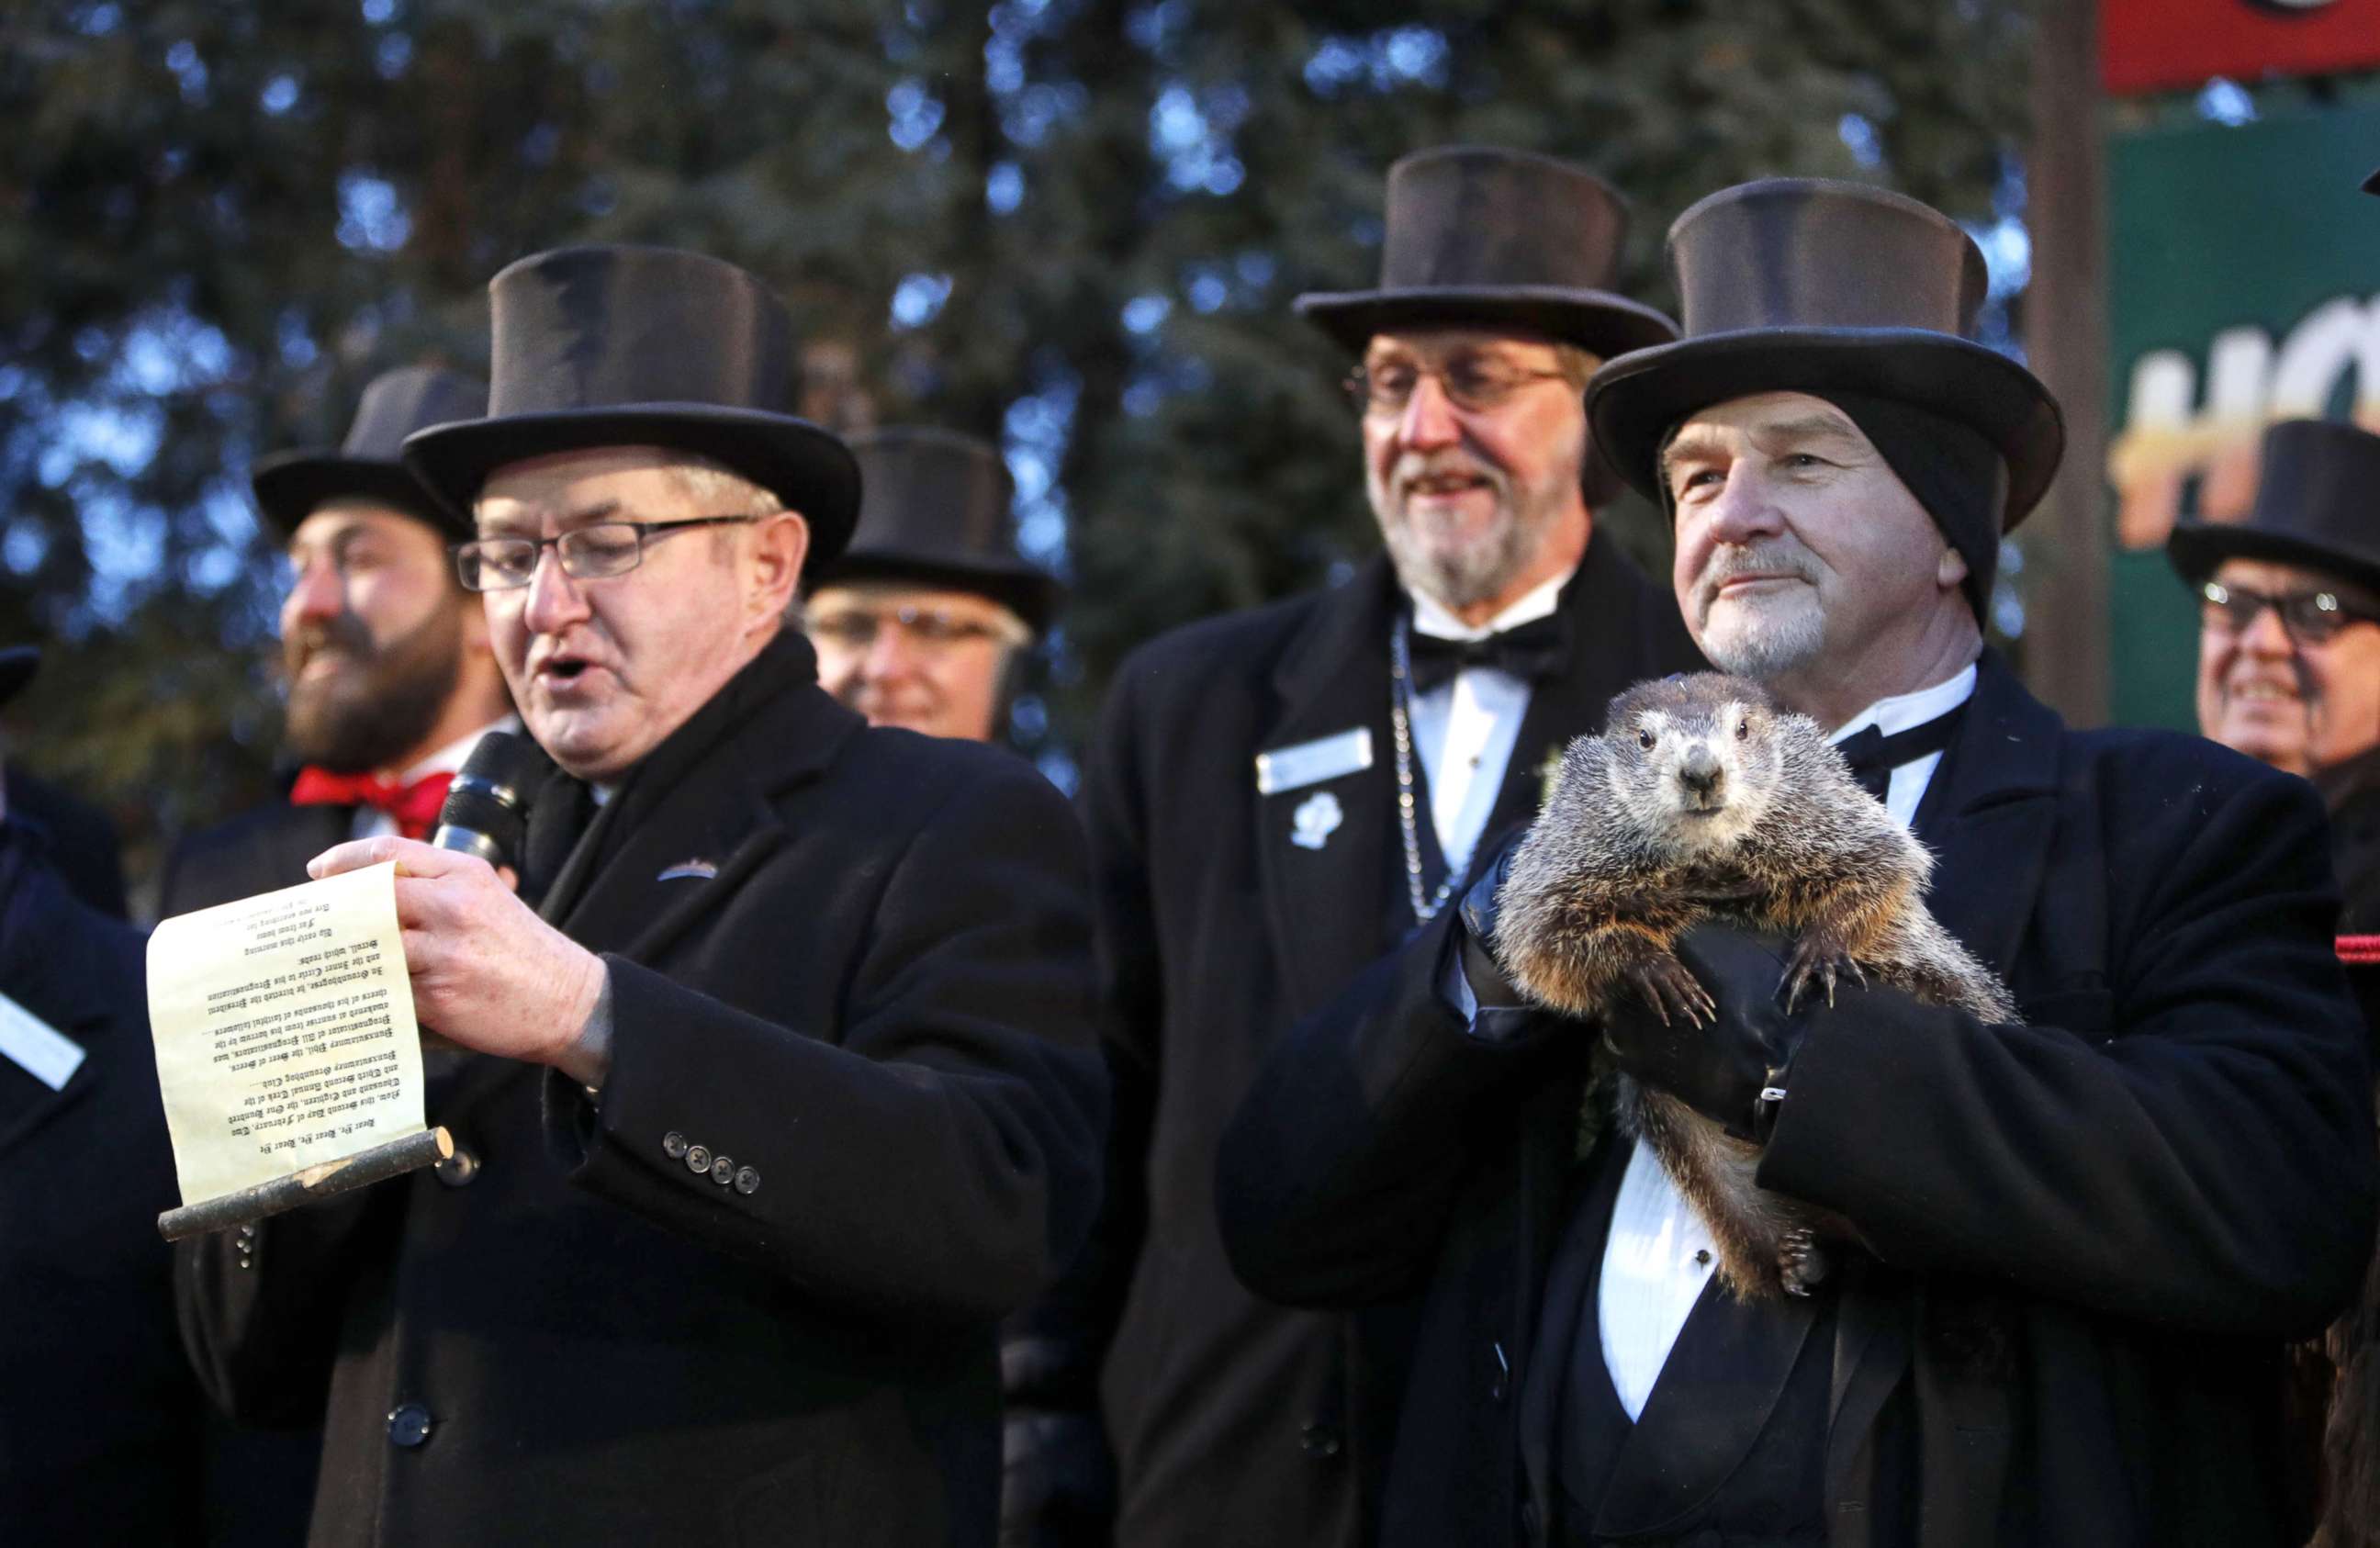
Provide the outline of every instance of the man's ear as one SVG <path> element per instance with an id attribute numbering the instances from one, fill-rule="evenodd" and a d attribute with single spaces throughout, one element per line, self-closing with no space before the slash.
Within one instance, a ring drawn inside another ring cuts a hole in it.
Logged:
<path id="1" fill-rule="evenodd" d="M 810 532 L 806 519 L 795 512 L 783 512 L 765 517 L 754 525 L 752 545 L 747 569 L 746 604 L 747 623 L 777 623 L 797 598 L 800 577 L 810 547 Z"/>

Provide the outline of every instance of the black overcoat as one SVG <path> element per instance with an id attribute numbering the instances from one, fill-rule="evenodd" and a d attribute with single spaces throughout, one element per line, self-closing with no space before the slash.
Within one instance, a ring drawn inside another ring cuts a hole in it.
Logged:
<path id="1" fill-rule="evenodd" d="M 1901 998 L 1833 1016 L 1799 1053 L 1760 1181 L 1847 1216 L 1873 1252 L 1850 1264 L 1838 1316 L 1825 1486 L 1832 1543 L 2277 1544 L 2289 1540 L 2278 1415 L 2283 1340 L 2315 1329 L 2351 1295 L 2372 1235 L 2374 1161 L 2362 1034 L 2329 946 L 2336 909 L 2320 807 L 2310 787 L 2208 743 L 2156 732 L 2070 732 L 1990 658 L 1917 826 L 1939 854 L 1930 907 L 2011 986 L 2028 1024 L 1999 1027 Z M 1549 1254 L 1572 1177 L 1584 1038 L 1501 1050 L 1472 1040 L 1436 993 L 1448 930 L 1434 929 L 1285 1041 L 1226 1140 L 1221 1191 L 1225 1236 L 1250 1283 L 1292 1302 L 1339 1305 L 1427 1292 L 1381 1541 L 1390 1545 L 1513 1544 L 1547 1512 L 1547 1457 L 1524 1456 L 1514 1415 Z M 1698 1416 L 1696 1477 L 1639 1477 L 1623 1455 L 1600 1526 L 1650 1533 L 1722 1482 L 1766 1418 L 1757 1399 L 1735 1412 Z M 1750 1356 L 1780 1387 L 1807 1313 L 1780 1313 L 1779 1346 Z"/>
<path id="2" fill-rule="evenodd" d="M 599 1100 L 540 1070 L 477 1056 L 433 1080 L 429 1106 L 476 1165 L 412 1178 L 263 1223 L 248 1269 L 218 1236 L 181 1259 L 184 1333 L 208 1385 L 237 1410 L 262 1415 L 331 1393 L 312 1539 L 321 1544 L 686 1542 L 808 1545 L 988 1544 L 994 1534 L 998 1463 L 995 1326 L 1071 1257 L 1094 1212 L 1104 1099 L 1091 1029 L 1090 935 L 1081 832 L 1064 801 L 1028 764 L 984 747 L 871 729 L 817 688 L 807 642 L 781 637 L 642 766 L 685 770 L 674 780 L 629 777 L 544 898 L 543 913 L 607 961 L 615 1051 Z"/>
<path id="3" fill-rule="evenodd" d="M 155 1216 L 176 1198 L 142 994 L 143 937 L 134 928 L 79 901 L 50 864 L 45 846 L 13 812 L 0 827 L 0 990 L 83 1048 L 84 1060 L 57 1092 L 0 1057 L 0 1542 L 40 1548 L 54 1544 L 200 1544 L 203 1401 L 175 1339 L 170 1252 L 156 1231 Z"/>
<path id="4" fill-rule="evenodd" d="M 1135 1548 L 1353 1544 L 1365 1540 L 1364 1501 L 1377 1484 L 1399 1389 L 1405 1320 L 1392 1312 L 1355 1320 L 1262 1303 L 1232 1276 L 1213 1220 L 1214 1157 L 1221 1129 L 1272 1043 L 1413 928 L 1398 823 L 1390 721 L 1389 639 L 1402 599 L 1387 560 L 1375 557 L 1338 588 L 1173 631 L 1131 656 L 1115 679 L 1082 788 L 1099 895 L 1105 1040 L 1117 1087 L 1108 1198 L 1091 1249 L 1009 1348 L 1011 1400 L 1031 1412 L 1090 1401 L 1099 1382 L 1122 1495 L 1113 1539 Z M 1571 623 L 1569 667 L 1533 693 L 1488 831 L 1528 819 L 1541 798 L 1547 756 L 1599 724 L 1609 697 L 1636 681 L 1700 664 L 1671 602 L 1609 539 L 1596 538 L 1559 603 Z M 1356 728 L 1368 729 L 1374 756 L 1368 769 L 1260 796 L 1255 783 L 1255 755 Z M 1318 850 L 1292 843 L 1295 811 L 1323 792 L 1338 801 L 1342 819 Z M 1056 1481 L 1013 1477 L 1012 1492 L 1061 1495 L 1108 1461 L 1050 1456 Z M 1104 1523 L 1079 1536 L 1059 1529 L 1054 1508 L 1015 1536 L 1040 1542 L 1106 1539 Z M 1096 1447 L 1096 1425 L 1073 1432 Z"/>

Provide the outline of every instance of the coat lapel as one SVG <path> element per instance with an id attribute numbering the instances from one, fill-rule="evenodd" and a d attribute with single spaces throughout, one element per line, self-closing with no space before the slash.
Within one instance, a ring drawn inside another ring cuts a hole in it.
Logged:
<path id="1" fill-rule="evenodd" d="M 738 883 L 786 842 L 790 835 L 771 798 L 817 777 L 862 722 L 808 680 L 784 684 L 699 755 L 665 790 L 624 791 L 601 810 L 550 890 L 540 913 L 588 948 L 650 961 L 737 892 Z"/>
<path id="2" fill-rule="evenodd" d="M 1288 1010 L 1297 1017 L 1320 1006 L 1395 941 L 1387 923 L 1394 917 L 1410 926 L 1410 905 L 1401 901 L 1404 868 L 1396 803 L 1395 757 L 1390 721 L 1389 635 L 1397 613 L 1397 593 L 1386 558 L 1375 557 L 1349 582 L 1322 597 L 1275 667 L 1273 680 L 1279 711 L 1257 751 L 1277 752 L 1359 730 L 1369 737 L 1370 766 L 1255 797 L 1258 865 L 1276 958 L 1290 989 Z"/>
<path id="3" fill-rule="evenodd" d="M 1996 654 L 1986 654 L 1980 666 L 1976 689 L 1937 775 L 1945 788 L 1927 791 L 1916 833 L 1938 856 L 1926 901 L 1935 916 L 2003 980 L 2012 973 L 2044 880 L 2058 822 L 2058 754 L 2063 728 L 2058 717 L 2026 692 Z"/>

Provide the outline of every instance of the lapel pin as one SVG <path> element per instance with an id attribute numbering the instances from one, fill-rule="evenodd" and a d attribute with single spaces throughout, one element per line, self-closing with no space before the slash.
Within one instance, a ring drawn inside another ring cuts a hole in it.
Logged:
<path id="1" fill-rule="evenodd" d="M 1293 813 L 1292 842 L 1301 848 L 1318 852 L 1343 820 L 1343 809 L 1334 793 L 1326 791 L 1317 792 L 1299 804 Z"/>
<path id="2" fill-rule="evenodd" d="M 717 873 L 717 866 L 712 863 L 699 859 L 689 859 L 663 868 L 656 877 L 656 880 L 663 882 L 674 879 L 713 879 Z"/>

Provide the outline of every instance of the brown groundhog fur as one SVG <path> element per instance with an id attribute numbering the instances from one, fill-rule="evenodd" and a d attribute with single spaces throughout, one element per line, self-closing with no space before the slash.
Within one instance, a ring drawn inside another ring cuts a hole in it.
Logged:
<path id="1" fill-rule="evenodd" d="M 1779 989 L 1791 1005 L 1805 991 L 1833 995 L 1838 975 L 1897 986 L 1930 1002 L 1955 1005 L 1997 1023 L 2016 1019 L 2006 987 L 1930 916 L 1921 899 L 1933 860 L 1925 849 L 1861 787 L 1815 721 L 1779 708 L 1752 681 L 1710 673 L 1639 683 L 1611 702 L 1603 735 L 1578 739 L 1565 752 L 1553 789 L 1517 853 L 1499 901 L 1493 952 L 1530 998 L 1571 1015 L 1595 1017 L 1633 991 L 1665 1016 L 1707 1017 L 1709 998 L 1670 950 L 1681 932 L 1707 918 L 1793 937 L 1798 946 Z M 1841 1231 L 1822 1211 L 1755 1186 L 1758 1150 L 1670 1096 L 1621 1077 L 1617 1110 L 1626 1131 L 1645 1138 L 1682 1193 L 1713 1231 L 1724 1283 L 1740 1296 L 1802 1292 L 1826 1271 L 1816 1239 Z"/>

